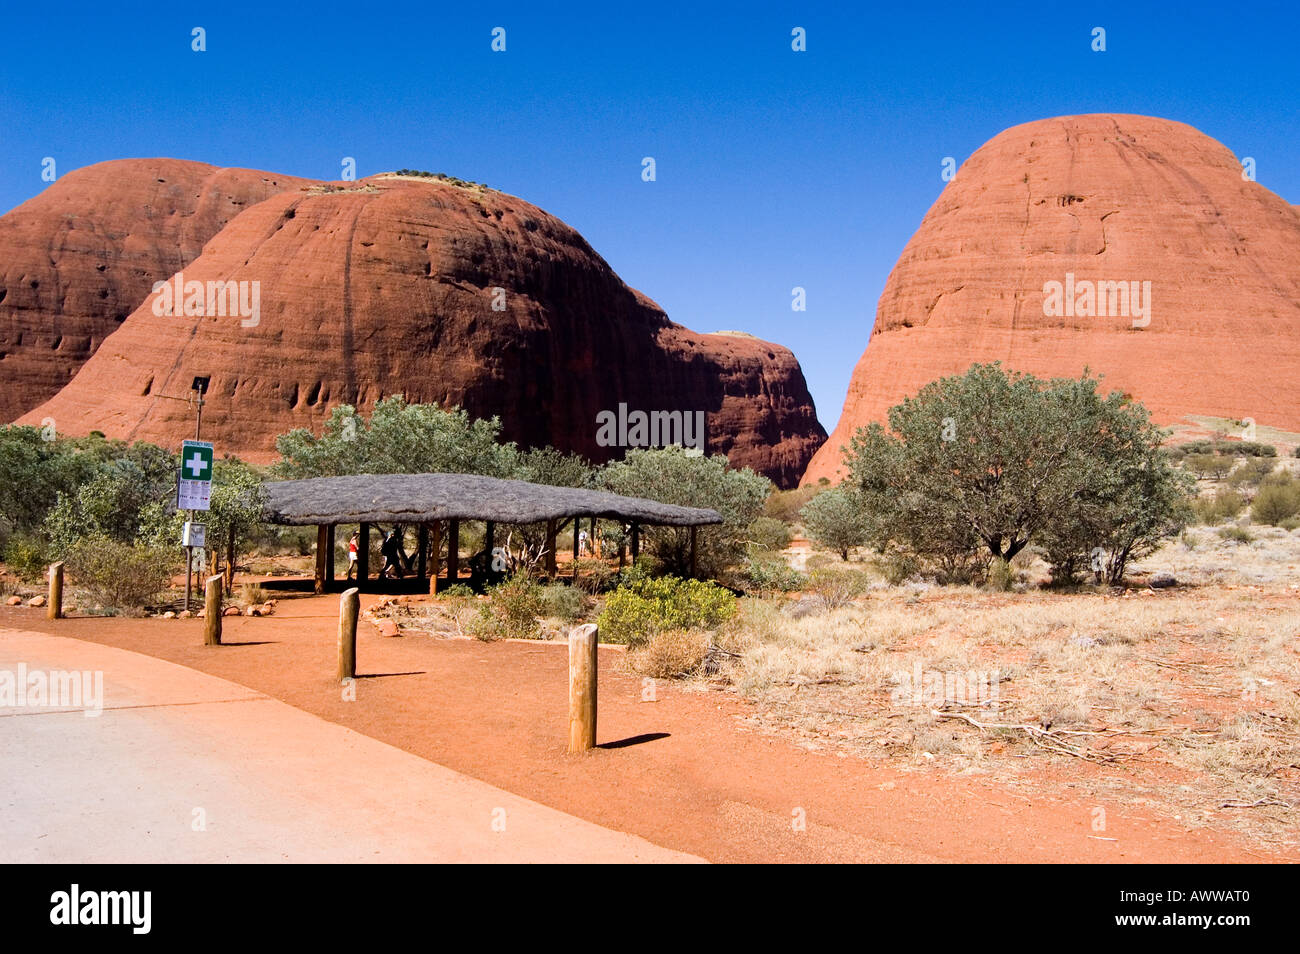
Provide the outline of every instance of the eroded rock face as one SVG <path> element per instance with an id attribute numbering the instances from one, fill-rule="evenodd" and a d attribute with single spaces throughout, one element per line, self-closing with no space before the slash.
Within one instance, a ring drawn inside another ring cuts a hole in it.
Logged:
<path id="1" fill-rule="evenodd" d="M 90 432 L 171 445 L 192 434 L 192 410 L 166 396 L 185 396 L 195 375 L 211 376 L 203 433 L 223 451 L 258 460 L 273 459 L 274 437 L 296 426 L 319 428 L 333 406 L 345 402 L 367 410 L 379 398 L 401 392 L 409 400 L 463 406 L 474 416 L 500 416 L 505 437 L 530 447 L 549 444 L 603 461 L 625 450 L 597 444 L 597 415 L 625 403 L 629 410 L 705 411 L 709 453 L 727 453 L 735 466 L 750 466 L 786 486 L 795 483 L 824 437 L 797 361 L 787 349 L 747 336 L 698 334 L 673 323 L 650 299 L 627 287 L 574 229 L 530 204 L 502 193 L 419 178 L 380 176 L 358 182 L 308 185 L 272 196 L 234 217 L 182 271 L 185 282 L 245 281 L 246 302 L 258 282 L 258 320 L 238 315 L 158 315 L 150 293 L 57 396 L 23 418 L 30 424 L 51 416 L 62 433 Z"/>
<path id="2" fill-rule="evenodd" d="M 134 159 L 100 163 L 68 173 L 40 194 L 0 218 L 0 422 L 8 422 L 53 396 L 148 294 L 154 281 L 164 279 L 198 257 L 207 241 L 246 208 L 286 188 L 297 188 L 307 180 L 241 169 L 220 169 L 203 163 L 169 159 Z"/>
<path id="3" fill-rule="evenodd" d="M 1128 392 L 1146 405 L 1160 424 L 1177 424 L 1195 415 L 1229 418 L 1300 432 L 1300 217 L 1296 208 L 1257 183 L 1242 180 L 1242 166 L 1226 147 L 1185 124 L 1154 118 L 1124 115 L 1086 115 L 1038 121 L 1006 130 L 979 149 L 946 187 L 903 252 L 882 293 L 868 346 L 855 370 L 839 425 L 809 467 L 804 482 L 837 477 L 842 448 L 856 429 L 874 420 L 886 423 L 887 409 L 938 377 L 962 372 L 975 362 L 999 360 L 1007 367 L 1047 376 L 1102 373 L 1104 389 Z M 1068 281 L 1079 282 L 1150 282 L 1150 315 L 1101 313 L 1044 314 L 1044 283 Z"/>

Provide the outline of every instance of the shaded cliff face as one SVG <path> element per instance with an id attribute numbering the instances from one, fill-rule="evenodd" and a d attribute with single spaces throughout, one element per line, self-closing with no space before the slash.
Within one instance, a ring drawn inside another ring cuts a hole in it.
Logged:
<path id="1" fill-rule="evenodd" d="M 1103 375 L 1103 389 L 1128 392 L 1146 405 L 1161 424 L 1176 424 L 1190 415 L 1243 419 L 1300 432 L 1300 218 L 1295 207 L 1256 183 L 1242 180 L 1242 167 L 1226 147 L 1189 126 L 1156 118 L 1122 115 L 1086 115 L 1038 121 L 1007 130 L 976 151 L 946 187 L 903 252 L 882 293 L 868 346 L 855 370 L 840 423 L 810 466 L 804 482 L 837 477 L 843 443 L 870 420 L 886 422 L 888 409 L 932 380 L 989 360 L 1042 376 L 1077 376 L 1086 368 Z M 1149 312 L 1110 307 L 1110 287 L 1088 307 L 1087 284 L 1104 282 L 1149 283 Z M 1047 282 L 1061 282 L 1061 307 L 1044 307 Z M 1067 286 L 1075 291 L 1075 308 L 1064 307 Z"/>
<path id="2" fill-rule="evenodd" d="M 154 281 L 165 278 L 199 256 L 205 243 L 241 211 L 286 188 L 298 188 L 305 180 L 240 169 L 221 169 L 201 163 L 169 159 L 143 159 L 105 162 L 68 173 L 37 196 L 0 218 L 0 422 L 8 422 L 53 396 L 148 294 Z"/>
<path id="3" fill-rule="evenodd" d="M 257 320 L 239 315 L 168 315 L 160 294 L 149 294 L 58 395 L 26 416 L 27 423 L 51 416 L 61 432 L 104 431 L 107 435 L 173 445 L 192 431 L 191 409 L 167 396 L 186 396 L 194 375 L 211 376 L 203 433 L 223 451 L 263 460 L 273 459 L 274 437 L 294 427 L 319 428 L 334 405 L 348 403 L 366 411 L 380 398 L 400 392 L 410 401 L 462 406 L 475 416 L 500 416 L 505 438 L 529 446 L 550 444 L 600 460 L 622 455 L 624 448 L 598 445 L 597 414 L 619 410 L 705 412 L 709 453 L 727 453 L 734 466 L 749 466 L 786 486 L 794 484 L 824 437 L 798 364 L 789 350 L 747 336 L 701 335 L 672 323 L 653 302 L 626 286 L 572 228 L 520 199 L 496 192 L 419 178 L 380 176 L 358 182 L 306 186 L 270 197 L 236 216 L 183 271 L 184 282 L 241 282 L 249 305 L 257 282 Z"/>

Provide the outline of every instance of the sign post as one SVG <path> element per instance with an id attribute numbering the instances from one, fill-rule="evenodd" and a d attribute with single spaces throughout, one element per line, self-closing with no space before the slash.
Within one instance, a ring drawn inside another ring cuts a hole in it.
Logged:
<path id="1" fill-rule="evenodd" d="M 214 453 L 213 443 L 196 440 L 187 440 L 182 443 L 180 468 L 177 483 L 177 510 L 186 511 L 188 518 L 184 526 L 183 545 L 186 551 L 186 570 L 185 611 L 191 609 L 193 548 L 205 546 L 205 526 L 191 521 L 195 511 L 208 511 L 210 506 Z"/>

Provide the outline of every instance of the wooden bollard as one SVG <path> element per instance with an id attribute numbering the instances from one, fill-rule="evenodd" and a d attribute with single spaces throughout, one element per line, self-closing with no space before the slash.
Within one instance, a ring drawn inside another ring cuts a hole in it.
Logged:
<path id="1" fill-rule="evenodd" d="M 354 587 L 347 590 L 341 595 L 338 636 L 338 677 L 340 681 L 355 678 L 356 672 L 356 633 L 359 610 L 359 589 Z"/>
<path id="2" fill-rule="evenodd" d="M 590 623 L 573 628 L 569 636 L 569 739 L 568 752 L 573 753 L 587 751 L 596 745 L 597 712 L 597 661 L 598 629 L 596 624 Z"/>
<path id="3" fill-rule="evenodd" d="M 63 615 L 62 608 L 62 598 L 64 575 L 64 563 L 60 561 L 49 565 L 49 582 L 47 615 L 50 620 L 62 619 Z"/>
<path id="4" fill-rule="evenodd" d="M 218 574 L 207 579 L 205 589 L 205 616 L 204 639 L 205 645 L 212 646 L 221 645 L 222 629 L 222 619 L 223 575 Z"/>

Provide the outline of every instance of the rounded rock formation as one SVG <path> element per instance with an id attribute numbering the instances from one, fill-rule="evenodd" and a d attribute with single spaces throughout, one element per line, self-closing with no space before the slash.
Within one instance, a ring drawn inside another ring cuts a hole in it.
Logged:
<path id="1" fill-rule="evenodd" d="M 1243 167 L 1226 147 L 1189 126 L 1163 119 L 1126 115 L 1083 115 L 1043 120 L 1011 128 L 985 144 L 957 171 L 910 240 L 884 287 L 868 345 L 854 372 L 843 412 L 835 431 L 809 466 L 803 483 L 841 476 L 842 449 L 856 429 L 872 421 L 887 423 L 887 410 L 934 379 L 963 372 L 974 362 L 1001 361 L 1005 367 L 1047 377 L 1101 374 L 1103 390 L 1125 391 L 1147 406 L 1161 425 L 1180 425 L 1202 416 L 1300 432 L 1300 213 L 1280 197 L 1243 176 Z"/>

